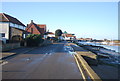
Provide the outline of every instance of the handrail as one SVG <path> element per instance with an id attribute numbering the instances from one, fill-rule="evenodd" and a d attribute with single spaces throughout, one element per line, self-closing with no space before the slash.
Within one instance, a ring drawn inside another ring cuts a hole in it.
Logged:
<path id="1" fill-rule="evenodd" d="M 74 55 L 75 59 L 79 69 L 82 74 L 83 79 L 86 81 L 88 78 L 88 80 L 91 79 L 93 81 L 102 81 L 100 78 L 93 70 L 84 59 L 81 55 L 75 54 Z"/>

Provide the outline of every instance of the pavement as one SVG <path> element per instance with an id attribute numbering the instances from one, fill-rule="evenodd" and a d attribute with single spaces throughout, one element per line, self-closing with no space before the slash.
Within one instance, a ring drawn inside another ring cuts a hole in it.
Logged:
<path id="1" fill-rule="evenodd" d="M 9 58 L 4 59 L 6 60 L 6 63 L 2 64 L 2 78 L 5 79 L 82 79 L 82 76 L 78 68 L 73 55 L 71 51 L 73 51 L 70 46 L 67 46 L 67 42 L 63 41 L 65 42 L 55 43 L 54 44 L 42 47 L 39 47 L 25 53 L 20 52 L 19 51 L 24 51 L 25 52 L 25 49 L 18 49 L 18 51 L 16 52 L 21 53 L 9 59 Z M 28 48 L 27 48 L 26 49 L 30 49 Z"/>
<path id="2" fill-rule="evenodd" d="M 21 47 L 19 48 L 13 49 L 9 51 L 3 52 L 0 53 L 1 54 L 0 59 L 0 63 L 5 59 L 10 57 L 13 56 L 17 55 L 22 53 L 22 54 L 32 50 L 36 48 L 37 47 Z"/>

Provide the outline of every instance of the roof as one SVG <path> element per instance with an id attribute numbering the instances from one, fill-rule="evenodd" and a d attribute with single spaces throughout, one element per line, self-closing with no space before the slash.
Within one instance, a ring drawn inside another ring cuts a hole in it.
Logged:
<path id="1" fill-rule="evenodd" d="M 77 36 L 73 36 L 72 34 L 65 34 L 66 37 L 75 37 Z"/>
<path id="2" fill-rule="evenodd" d="M 37 26 L 41 29 L 39 30 L 43 35 L 46 31 L 46 24 L 37 24 Z"/>
<path id="3" fill-rule="evenodd" d="M 27 30 L 33 25 L 36 27 L 39 32 L 39 33 L 44 34 L 46 30 L 46 24 L 36 24 L 32 21 L 34 20 L 31 20 L 31 23 L 27 25 L 26 31 Z"/>
<path id="4" fill-rule="evenodd" d="M 22 23 L 17 19 L 11 16 L 4 13 L 0 13 L 0 21 L 3 22 L 11 22 L 19 25 L 26 26 Z"/>
<path id="5" fill-rule="evenodd" d="M 26 30 L 27 30 L 32 26 L 30 25 L 34 25 L 37 29 L 39 32 L 40 33 L 41 33 L 40 30 L 41 29 L 37 26 L 38 25 L 32 22 L 31 23 L 27 25 Z"/>
<path id="6" fill-rule="evenodd" d="M 52 32 L 47 32 L 47 34 L 53 34 L 54 36 L 54 33 Z"/>
<path id="7" fill-rule="evenodd" d="M 37 24 L 37 26 L 39 26 L 41 28 L 46 28 L 46 24 Z"/>
<path id="8" fill-rule="evenodd" d="M 64 34 L 67 34 L 66 30 L 65 32 L 64 30 Z"/>

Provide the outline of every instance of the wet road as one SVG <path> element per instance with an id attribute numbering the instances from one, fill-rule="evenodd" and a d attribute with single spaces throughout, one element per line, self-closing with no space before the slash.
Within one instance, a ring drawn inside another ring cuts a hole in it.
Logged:
<path id="1" fill-rule="evenodd" d="M 72 50 L 69 46 L 65 46 L 68 44 L 65 42 L 60 42 L 62 43 L 57 43 L 50 45 L 42 47 L 40 47 L 29 52 L 25 54 L 20 54 L 11 59 L 7 60 L 7 63 L 3 65 L 2 74 L 3 79 L 82 79 L 82 77 L 80 73 L 76 63 L 72 54 L 70 51 L 71 50 Z"/>

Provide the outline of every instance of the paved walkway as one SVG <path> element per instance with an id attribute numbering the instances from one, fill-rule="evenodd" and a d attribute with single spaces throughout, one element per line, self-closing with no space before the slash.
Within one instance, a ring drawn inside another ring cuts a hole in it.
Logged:
<path id="1" fill-rule="evenodd" d="M 15 49 L 5 52 L 0 53 L 1 54 L 0 59 L 4 59 L 14 55 L 27 52 L 37 47 L 21 47 L 16 49 Z"/>

